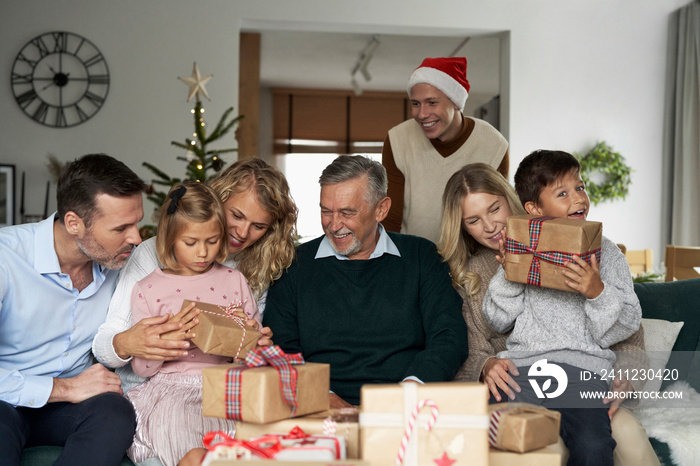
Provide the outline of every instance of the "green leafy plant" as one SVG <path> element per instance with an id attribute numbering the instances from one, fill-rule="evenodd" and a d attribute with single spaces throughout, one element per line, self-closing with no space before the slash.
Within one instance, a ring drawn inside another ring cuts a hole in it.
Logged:
<path id="1" fill-rule="evenodd" d="M 638 275 L 633 278 L 633 282 L 637 283 L 654 282 L 661 282 L 664 278 L 664 274 L 651 272 L 646 272 Z"/>
<path id="2" fill-rule="evenodd" d="M 220 155 L 237 151 L 235 148 L 223 149 L 207 149 L 208 145 L 226 135 L 239 121 L 244 116 L 240 116 L 230 119 L 230 115 L 233 110 L 233 106 L 227 109 L 212 132 L 208 136 L 203 116 L 204 110 L 201 105 L 201 101 L 197 100 L 195 107 L 192 111 L 194 118 L 194 139 L 186 138 L 184 143 L 177 141 L 171 141 L 172 145 L 186 150 L 187 156 L 178 156 L 177 159 L 186 162 L 184 178 L 172 177 L 159 168 L 148 162 L 142 162 L 155 176 L 152 182 L 152 188 L 146 197 L 156 204 L 156 210 L 165 202 L 167 193 L 174 184 L 184 181 L 198 181 L 203 182 L 209 179 L 211 169 L 214 175 L 222 169 L 225 163 Z M 164 190 L 157 190 L 154 185 L 168 187 Z"/>
<path id="3" fill-rule="evenodd" d="M 625 159 L 604 142 L 600 142 L 583 156 L 577 156 L 581 165 L 581 176 L 585 184 L 591 202 L 596 205 L 604 201 L 618 199 L 625 199 L 629 191 L 632 169 L 625 163 Z M 605 181 L 601 183 L 596 183 L 591 180 L 591 175 L 597 173 L 604 175 Z"/>

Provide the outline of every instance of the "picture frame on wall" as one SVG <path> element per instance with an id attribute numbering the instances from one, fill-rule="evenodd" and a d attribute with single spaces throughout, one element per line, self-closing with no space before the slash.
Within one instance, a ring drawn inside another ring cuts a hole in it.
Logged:
<path id="1" fill-rule="evenodd" d="M 0 227 L 8 226 L 15 224 L 15 220 L 14 216 L 15 210 L 15 166 L 13 165 L 0 164 Z"/>

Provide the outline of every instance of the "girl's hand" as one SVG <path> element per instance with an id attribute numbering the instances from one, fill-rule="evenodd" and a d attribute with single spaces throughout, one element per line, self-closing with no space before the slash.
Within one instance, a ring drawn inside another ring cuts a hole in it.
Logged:
<path id="1" fill-rule="evenodd" d="M 597 297 L 602 293 L 604 286 L 600 276 L 599 267 L 595 255 L 592 255 L 590 265 L 578 256 L 574 256 L 574 261 L 566 263 L 562 274 L 569 279 L 565 283 L 572 289 L 580 293 L 588 299 L 593 299 Z"/>
<path id="2" fill-rule="evenodd" d="M 259 330 L 261 334 L 257 344 L 257 348 L 272 346 L 273 344 L 272 338 L 273 334 L 269 327 L 264 327 Z"/>
<path id="3" fill-rule="evenodd" d="M 507 395 L 510 400 L 515 400 L 515 394 L 513 390 L 518 393 L 522 390 L 510 375 L 511 374 L 518 376 L 519 372 L 513 362 L 508 359 L 501 359 L 493 357 L 487 360 L 482 369 L 482 379 L 487 385 L 491 393 L 499 403 L 502 399 L 499 388 Z"/>
<path id="4" fill-rule="evenodd" d="M 236 311 L 235 315 L 242 318 L 246 319 L 246 325 L 254 328 L 259 331 L 261 335 L 257 343 L 256 348 L 259 348 L 271 346 L 273 344 L 272 339 L 273 333 L 269 327 L 263 327 L 261 328 L 259 323 L 254 319 L 250 319 L 244 312 L 242 308 Z"/>
<path id="5" fill-rule="evenodd" d="M 196 318 L 201 312 L 201 310 L 195 308 L 196 304 L 193 302 L 179 312 L 175 315 L 170 315 L 168 319 L 168 323 L 179 323 L 183 325 L 175 330 L 161 334 L 159 338 L 169 340 L 182 340 L 194 338 L 195 334 L 192 330 L 200 321 Z"/>

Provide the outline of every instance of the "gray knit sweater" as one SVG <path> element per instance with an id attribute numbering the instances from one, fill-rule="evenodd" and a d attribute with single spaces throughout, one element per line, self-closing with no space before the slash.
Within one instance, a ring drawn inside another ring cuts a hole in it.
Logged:
<path id="1" fill-rule="evenodd" d="M 592 371 L 610 370 L 615 362 L 615 356 L 610 346 L 631 336 L 639 329 L 641 321 L 641 308 L 633 287 L 632 279 L 626 259 L 614 243 L 603 236 L 600 269 L 604 290 L 596 299 L 587 299 L 579 293 L 551 289 L 507 281 L 502 266 L 495 274 L 484 297 L 483 312 L 490 325 L 498 332 L 513 330 L 507 341 L 507 350 L 499 353 L 497 357 L 511 359 L 518 366 L 527 366 L 544 357 L 553 362 L 564 363 Z"/>

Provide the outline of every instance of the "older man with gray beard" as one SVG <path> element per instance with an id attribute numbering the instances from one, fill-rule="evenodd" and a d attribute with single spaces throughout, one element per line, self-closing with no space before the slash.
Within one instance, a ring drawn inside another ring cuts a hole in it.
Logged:
<path id="1" fill-rule="evenodd" d="M 360 386 L 367 383 L 426 382 L 450 381 L 467 356 L 467 329 L 461 314 L 461 299 L 452 286 L 448 270 L 432 242 L 419 237 L 386 232 L 380 223 L 385 217 L 391 204 L 387 191 L 386 171 L 381 164 L 363 156 L 340 156 L 322 171 L 320 205 L 324 235 L 298 247 L 296 261 L 270 289 L 263 324 L 272 328 L 277 344 L 287 353 L 301 352 L 307 361 L 331 364 L 331 406 L 338 407 L 360 404 Z"/>

